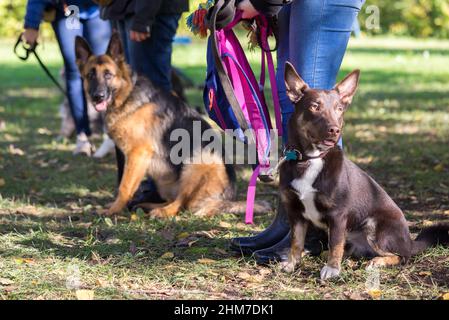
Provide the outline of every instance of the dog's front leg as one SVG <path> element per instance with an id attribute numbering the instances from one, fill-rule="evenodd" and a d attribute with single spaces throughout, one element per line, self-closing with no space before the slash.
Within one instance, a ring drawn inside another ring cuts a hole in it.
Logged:
<path id="1" fill-rule="evenodd" d="M 346 219 L 343 219 L 340 214 L 338 217 L 333 218 L 329 223 L 329 254 L 327 264 L 322 269 L 320 273 L 321 280 L 325 280 L 334 277 L 339 276 L 341 267 L 341 262 L 343 257 L 346 238 Z"/>
<path id="2" fill-rule="evenodd" d="M 304 207 L 298 197 L 297 193 L 289 187 L 285 188 L 281 188 L 281 199 L 283 208 L 279 208 L 279 210 L 286 210 L 289 221 L 291 233 L 291 246 L 288 261 L 282 263 L 281 267 L 283 271 L 291 273 L 299 263 L 304 249 L 304 244 L 307 231 L 308 223 L 302 216 L 302 212 L 304 211 Z"/>
<path id="3" fill-rule="evenodd" d="M 291 223 L 291 246 L 288 261 L 281 265 L 283 271 L 291 273 L 295 270 L 295 268 L 299 263 L 301 259 L 304 248 L 305 239 L 308 227 L 308 223 L 301 218 L 296 221 Z"/>
<path id="4" fill-rule="evenodd" d="M 129 152 L 126 156 L 125 166 L 122 179 L 119 188 L 117 197 L 110 207 L 105 213 L 111 215 L 119 213 L 126 205 L 136 191 L 140 183 L 145 176 L 151 154 L 151 149 L 142 147 Z"/>

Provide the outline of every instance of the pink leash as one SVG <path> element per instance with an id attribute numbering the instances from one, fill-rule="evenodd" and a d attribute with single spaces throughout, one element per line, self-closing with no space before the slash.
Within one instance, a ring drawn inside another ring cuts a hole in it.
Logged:
<path id="1" fill-rule="evenodd" d="M 283 134 L 280 106 L 275 74 L 275 70 L 272 55 L 270 51 L 264 51 L 262 48 L 262 60 L 261 67 L 262 67 L 260 79 L 260 89 L 263 90 L 265 82 L 265 54 L 266 56 L 267 64 L 271 87 L 274 109 L 275 114 L 276 126 L 278 136 L 282 136 Z M 253 224 L 255 199 L 257 179 L 259 175 L 261 167 L 262 166 L 258 165 L 252 174 L 249 183 L 247 193 L 247 200 L 245 220 L 245 224 Z M 263 44 L 264 48 L 268 48 L 267 34 L 267 28 L 262 28 L 261 40 L 262 38 Z"/>
<path id="2" fill-rule="evenodd" d="M 253 224 L 254 206 L 255 202 L 255 198 L 257 179 L 258 176 L 260 171 L 260 165 L 258 165 L 253 172 L 249 182 L 248 190 L 247 191 L 247 203 L 246 208 L 245 223 L 248 224 Z"/>

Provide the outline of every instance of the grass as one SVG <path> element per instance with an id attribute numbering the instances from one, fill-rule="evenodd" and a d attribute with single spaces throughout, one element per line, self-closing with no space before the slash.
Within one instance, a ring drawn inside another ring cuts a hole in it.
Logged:
<path id="1" fill-rule="evenodd" d="M 0 45 L 0 119 L 5 123 L 0 133 L 0 299 L 75 299 L 78 288 L 93 291 L 95 298 L 104 299 L 244 298 L 250 299 L 437 299 L 449 290 L 449 249 L 438 247 L 416 257 L 406 267 L 379 270 L 380 290 L 369 290 L 366 283 L 370 275 L 365 269 L 367 261 L 348 259 L 344 260 L 342 278 L 322 284 L 317 278 L 326 258 L 306 257 L 300 271 L 292 275 L 283 274 L 276 266 L 259 267 L 252 258 L 234 254 L 227 249 L 228 239 L 264 229 L 271 221 L 273 213 L 256 217 L 254 226 L 245 225 L 241 216 L 225 214 L 209 219 L 199 218 L 185 212 L 171 221 L 148 220 L 139 213 L 127 213 L 110 221 L 92 214 L 112 199 L 115 189 L 114 157 L 98 160 L 71 156 L 73 142 L 56 142 L 59 125 L 57 109 L 61 96 L 34 62 L 22 63 L 11 54 L 11 42 L 3 40 Z M 377 179 L 404 210 L 414 233 L 424 225 L 449 218 L 449 41 L 421 41 L 410 39 L 377 38 L 352 40 L 339 77 L 355 68 L 363 69 L 360 90 L 346 118 L 344 141 L 348 156 Z M 181 46 L 175 48 L 173 61 L 200 85 L 205 72 L 205 49 L 202 42 L 185 47 Z M 61 64 L 57 49 L 53 43 L 47 43 L 41 55 L 56 75 Z M 271 186 L 262 186 L 258 195 L 274 202 L 276 190 Z M 249 170 L 241 170 L 239 180 L 240 194 L 244 197 Z M 201 91 L 192 89 L 187 92 L 192 105 L 201 105 Z M 251 61 L 257 65 L 258 54 L 250 54 Z"/>

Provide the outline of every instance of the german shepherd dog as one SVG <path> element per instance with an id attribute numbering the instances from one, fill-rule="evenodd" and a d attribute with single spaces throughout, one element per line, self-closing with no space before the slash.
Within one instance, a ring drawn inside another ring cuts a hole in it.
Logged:
<path id="1" fill-rule="evenodd" d="M 77 37 L 75 46 L 77 61 L 83 81 L 87 99 L 92 102 L 97 111 L 106 110 L 105 122 L 109 135 L 125 156 L 125 165 L 116 200 L 101 214 L 111 215 L 119 213 L 127 204 L 134 194 L 143 178 L 148 175 L 154 180 L 159 192 L 165 203 L 150 203 L 138 205 L 149 210 L 151 216 L 161 218 L 175 216 L 182 208 L 200 215 L 212 215 L 222 211 L 234 213 L 244 212 L 246 205 L 242 202 L 229 202 L 235 198 L 235 174 L 233 166 L 225 163 L 223 155 L 212 152 L 201 139 L 203 132 L 211 127 L 194 109 L 190 108 L 178 97 L 155 87 L 148 79 L 133 73 L 125 61 L 122 45 L 118 35 L 113 33 L 106 54 L 97 56 L 93 55 L 87 42 L 82 37 Z M 185 129 L 189 134 L 190 144 L 193 148 L 190 156 L 185 156 L 187 160 L 175 165 L 170 156 L 172 148 L 176 143 L 169 138 L 175 129 Z M 194 134 L 194 123 L 200 124 L 201 134 Z M 257 207 L 261 210 L 266 208 Z"/>
<path id="2" fill-rule="evenodd" d="M 402 211 L 382 188 L 366 173 L 345 157 L 337 142 L 341 138 L 344 114 L 351 102 L 358 86 L 359 76 L 358 69 L 352 72 L 331 90 L 313 90 L 303 81 L 291 64 L 287 62 L 285 70 L 285 82 L 288 96 L 295 106 L 295 110 L 289 122 L 287 152 L 291 152 L 289 161 L 283 162 L 280 167 L 280 188 L 282 201 L 287 211 L 291 228 L 291 248 L 288 261 L 283 264 L 283 269 L 288 272 L 293 272 L 300 260 L 308 227 L 312 225 L 328 232 L 329 254 L 327 264 L 321 270 L 321 279 L 327 279 L 339 275 L 343 254 L 372 258 L 369 265 L 386 266 L 405 262 L 412 256 L 431 246 L 438 244 L 449 244 L 449 225 L 441 224 L 424 229 L 413 242 L 411 238 L 406 220 Z"/>

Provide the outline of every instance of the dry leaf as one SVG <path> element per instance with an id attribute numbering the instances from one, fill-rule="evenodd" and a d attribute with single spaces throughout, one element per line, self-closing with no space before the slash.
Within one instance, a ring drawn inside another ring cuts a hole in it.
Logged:
<path id="1" fill-rule="evenodd" d="M 444 164 L 442 163 L 438 163 L 440 164 L 435 165 L 433 169 L 434 169 L 434 171 L 438 172 L 442 172 L 444 169 Z"/>
<path id="2" fill-rule="evenodd" d="M 220 227 L 225 228 L 230 228 L 232 225 L 230 223 L 223 221 L 222 220 L 219 224 Z"/>
<path id="3" fill-rule="evenodd" d="M 368 293 L 373 299 L 377 299 L 381 297 L 382 295 L 382 291 L 378 289 L 371 289 L 373 290 L 369 290 Z"/>
<path id="4" fill-rule="evenodd" d="M 239 272 L 237 275 L 237 277 L 244 280 L 247 280 L 252 277 L 251 276 L 249 273 L 245 272 Z"/>
<path id="5" fill-rule="evenodd" d="M 94 298 L 94 291 L 90 290 L 76 290 L 76 296 L 78 300 L 93 300 Z"/>
<path id="6" fill-rule="evenodd" d="M 266 268 L 262 268 L 259 270 L 259 274 L 263 276 L 265 276 L 270 274 L 273 272 L 270 269 Z"/>
<path id="7" fill-rule="evenodd" d="M 2 178 L 0 178 L 0 187 L 6 186 L 5 185 L 6 183 L 4 179 Z"/>
<path id="8" fill-rule="evenodd" d="M 114 224 L 111 219 L 112 218 L 107 217 L 105 219 L 104 217 L 104 222 L 105 222 L 107 226 L 112 227 L 114 226 Z"/>
<path id="9" fill-rule="evenodd" d="M 165 253 L 159 258 L 164 259 L 170 259 L 174 258 L 174 253 L 172 252 L 167 252 Z"/>
<path id="10" fill-rule="evenodd" d="M 8 149 L 9 153 L 15 155 L 22 156 L 26 153 L 24 151 L 19 148 L 17 148 L 12 144 L 10 144 Z"/>
<path id="11" fill-rule="evenodd" d="M 14 284 L 14 281 L 11 280 L 6 278 L 0 278 L 0 285 L 4 286 L 8 286 Z"/>
<path id="12" fill-rule="evenodd" d="M 132 215 L 131 213 L 130 220 L 133 221 L 137 221 L 139 218 L 137 214 L 133 213 Z"/>
<path id="13" fill-rule="evenodd" d="M 442 296 L 442 299 L 445 300 L 449 300 L 449 292 L 446 292 L 448 293 L 444 293 Z"/>
<path id="14" fill-rule="evenodd" d="M 418 273 L 418 275 L 423 276 L 430 276 L 433 274 L 429 271 L 422 271 Z"/>
<path id="15" fill-rule="evenodd" d="M 97 279 L 96 282 L 97 285 L 103 288 L 107 287 L 109 286 L 108 281 L 101 279 Z"/>
<path id="16" fill-rule="evenodd" d="M 52 134 L 50 130 L 46 128 L 40 128 L 36 131 L 40 134 L 43 135 L 50 135 Z"/>
<path id="17" fill-rule="evenodd" d="M 207 258 L 200 258 L 202 259 L 198 259 L 197 262 L 203 264 L 212 264 L 216 263 L 216 260 L 211 259 Z"/>

